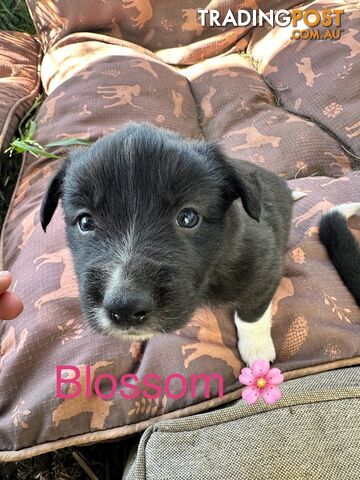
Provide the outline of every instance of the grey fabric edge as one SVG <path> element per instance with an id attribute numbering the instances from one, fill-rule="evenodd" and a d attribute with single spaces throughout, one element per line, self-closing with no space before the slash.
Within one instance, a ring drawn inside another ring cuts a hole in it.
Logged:
<path id="1" fill-rule="evenodd" d="M 146 475 L 147 445 L 153 433 L 178 433 L 202 429 L 236 420 L 263 413 L 288 408 L 292 406 L 327 402 L 355 398 L 360 398 L 360 366 L 357 366 L 328 371 L 318 374 L 287 381 L 282 386 L 283 398 L 273 406 L 260 403 L 250 406 L 245 404 L 243 400 L 236 401 L 234 405 L 219 408 L 214 411 L 183 418 L 161 421 L 147 428 L 141 437 L 137 449 L 135 447 L 129 457 L 123 476 L 123 480 L 146 480 Z M 321 385 L 321 389 L 316 388 L 317 384 Z"/>
<path id="2" fill-rule="evenodd" d="M 248 405 L 242 400 L 237 400 L 232 406 L 226 406 L 221 409 L 227 412 L 228 421 L 278 409 L 285 408 L 294 405 L 344 399 L 345 398 L 356 398 L 360 397 L 360 366 L 341 369 L 333 370 L 302 378 L 291 380 L 282 384 L 281 389 L 284 397 L 274 405 L 266 405 L 262 400 L 254 405 Z M 162 431 L 180 431 L 184 429 L 192 429 L 219 423 L 219 415 L 220 409 L 217 409 L 211 412 L 207 412 L 189 417 L 161 421 L 151 427 L 153 430 Z M 304 393 L 300 392 L 304 389 Z"/>

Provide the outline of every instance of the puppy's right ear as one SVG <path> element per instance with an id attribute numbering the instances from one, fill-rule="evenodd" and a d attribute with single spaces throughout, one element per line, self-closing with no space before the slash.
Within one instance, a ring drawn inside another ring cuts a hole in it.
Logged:
<path id="1" fill-rule="evenodd" d="M 60 168 L 52 179 L 49 185 L 42 202 L 40 212 L 40 222 L 42 227 L 45 232 L 48 225 L 49 224 L 56 209 L 60 198 L 62 194 L 63 183 L 67 167 L 67 161 L 61 168 Z"/>

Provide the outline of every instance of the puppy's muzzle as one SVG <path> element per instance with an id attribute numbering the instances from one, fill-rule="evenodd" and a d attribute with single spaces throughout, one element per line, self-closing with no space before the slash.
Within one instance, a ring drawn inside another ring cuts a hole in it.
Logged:
<path id="1" fill-rule="evenodd" d="M 120 328 L 138 327 L 147 321 L 151 314 L 154 308 L 154 302 L 149 293 L 142 291 L 137 291 L 133 290 L 121 294 L 121 296 L 105 296 L 103 305 L 112 323 Z"/>

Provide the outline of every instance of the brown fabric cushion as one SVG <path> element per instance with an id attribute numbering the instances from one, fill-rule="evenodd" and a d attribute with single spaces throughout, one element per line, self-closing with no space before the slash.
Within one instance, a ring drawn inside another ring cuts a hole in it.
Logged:
<path id="1" fill-rule="evenodd" d="M 326 130 L 328 130 L 337 141 L 342 143 L 353 162 L 360 166 L 360 127 L 359 116 L 360 106 L 359 81 L 348 81 L 360 77 L 360 63 L 358 59 L 360 52 L 360 33 L 358 28 L 360 17 L 359 6 L 354 2 L 348 2 L 340 8 L 346 12 L 341 21 L 342 34 L 339 40 L 296 40 L 295 45 L 290 43 L 291 28 L 276 27 L 269 32 L 264 28 L 253 29 L 249 49 L 253 58 L 265 80 L 274 91 L 278 101 L 285 110 L 312 120 Z M 344 158 L 330 150 L 326 154 L 331 162 L 341 164 Z M 327 3 L 326 8 L 339 8 L 339 3 Z M 304 10 L 320 6 L 323 2 L 316 2 Z M 319 27 L 320 32 L 324 33 L 325 27 Z M 331 60 L 329 63 L 329 51 L 331 51 Z"/>
<path id="2" fill-rule="evenodd" d="M 340 176 L 350 170 L 350 161 L 337 140 L 330 134 L 322 129 L 321 125 L 289 112 L 279 106 L 278 100 L 261 76 L 254 67 L 252 61 L 237 54 L 232 54 L 220 58 L 211 59 L 189 68 L 187 73 L 195 99 L 200 106 L 200 122 L 205 137 L 219 142 L 230 156 L 256 163 L 286 178 L 291 178 L 316 175 Z M 332 68 L 331 62 L 328 68 Z"/>
<path id="3" fill-rule="evenodd" d="M 270 8 L 285 8 L 296 5 L 300 1 L 282 0 L 250 0 L 219 2 L 214 6 L 207 0 L 196 1 L 180 0 L 173 2 L 165 0 L 91 0 L 72 2 L 65 0 L 26 0 L 31 11 L 45 51 L 49 50 L 60 41 L 68 36 L 89 32 L 105 35 L 138 45 L 154 52 L 167 63 L 178 64 L 192 64 L 207 57 L 217 55 L 232 47 L 234 52 L 245 48 L 248 41 L 247 34 L 251 27 L 222 28 L 201 26 L 198 20 L 197 8 L 216 8 L 224 16 L 229 8 L 234 11 L 240 8 L 261 9 L 266 11 Z"/>
<path id="4" fill-rule="evenodd" d="M 43 61 L 54 68 L 47 73 L 49 95 L 39 111 L 37 138 L 42 144 L 58 139 L 77 136 L 94 140 L 120 127 L 129 120 L 146 121 L 175 130 L 185 135 L 219 140 L 225 150 L 236 158 L 247 158 L 291 179 L 289 187 L 304 190 L 309 195 L 295 204 L 292 230 L 283 278 L 274 299 L 273 314 L 273 333 L 277 354 L 276 363 L 289 378 L 360 362 L 360 310 L 338 276 L 318 238 L 320 216 L 335 204 L 350 201 L 360 201 L 360 175 L 351 171 L 349 159 L 335 136 L 323 130 L 318 123 L 287 112 L 274 102 L 270 89 L 250 63 L 238 55 L 209 60 L 182 70 L 168 66 L 139 48 L 132 50 L 109 39 L 98 53 L 99 38 L 82 37 L 71 47 L 66 42 Z M 236 336 L 231 311 L 198 311 L 186 328 L 171 335 L 161 336 L 143 344 L 104 337 L 90 331 L 82 318 L 70 254 L 66 246 L 62 213 L 58 210 L 45 236 L 39 224 L 39 207 L 43 193 L 58 161 L 26 156 L 21 181 L 5 228 L 4 243 L 4 266 L 14 273 L 14 290 L 24 299 L 25 309 L 17 321 L 1 324 L 0 403 L 0 461 L 23 458 L 61 447 L 123 436 L 143 429 L 163 415 L 170 417 L 186 415 L 217 406 L 240 396 L 239 384 L 237 378 L 241 365 L 236 346 Z M 163 379 L 177 371 L 189 380 L 193 374 L 218 372 L 224 378 L 225 396 L 219 400 L 213 387 L 209 401 L 199 389 L 194 399 L 188 393 L 184 398 L 174 399 L 164 394 L 157 400 L 138 399 L 126 400 L 118 396 L 111 400 L 101 400 L 94 395 L 71 400 L 57 399 L 55 393 L 55 367 L 60 364 L 80 366 L 84 383 L 85 365 L 91 365 L 92 374 L 111 373 L 118 379 L 125 373 L 136 373 L 141 380 L 146 373 L 157 373 Z M 324 75 L 340 67 L 332 53 L 335 43 L 328 44 L 327 62 L 322 65 Z M 350 223 L 360 241 L 360 219 L 356 216 Z M 73 54 L 81 68 L 68 69 Z M 326 151 L 341 157 L 341 161 L 330 161 Z M 350 73 L 344 81 L 344 86 L 357 80 Z M 316 173 L 324 176 L 295 178 Z M 359 28 L 351 17 L 351 28 Z"/>
<path id="5" fill-rule="evenodd" d="M 39 80 L 38 69 L 40 58 L 40 46 L 36 39 L 26 33 L 14 32 L 3 32 L 0 32 L 0 152 L 6 149 L 10 140 L 14 133 L 19 121 L 27 110 L 28 110 L 39 92 Z"/>

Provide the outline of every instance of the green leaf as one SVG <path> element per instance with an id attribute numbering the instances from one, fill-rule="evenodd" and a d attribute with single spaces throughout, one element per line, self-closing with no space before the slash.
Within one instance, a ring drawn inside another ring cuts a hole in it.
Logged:
<path id="1" fill-rule="evenodd" d="M 71 138 L 69 139 L 60 140 L 53 142 L 49 143 L 44 146 L 49 147 L 66 146 L 77 145 L 89 145 L 93 143 L 92 141 L 84 139 L 76 138 Z"/>
<path id="2" fill-rule="evenodd" d="M 11 146 L 16 152 L 20 153 L 29 152 L 36 156 L 41 156 L 49 158 L 59 158 L 59 156 L 53 154 L 49 152 L 48 152 L 41 147 L 38 147 L 17 139 L 17 140 L 12 141 Z"/>
<path id="3" fill-rule="evenodd" d="M 31 120 L 30 120 L 28 125 L 28 129 L 26 133 L 26 139 L 33 139 L 35 132 L 36 128 L 36 124 L 35 121 Z"/>

